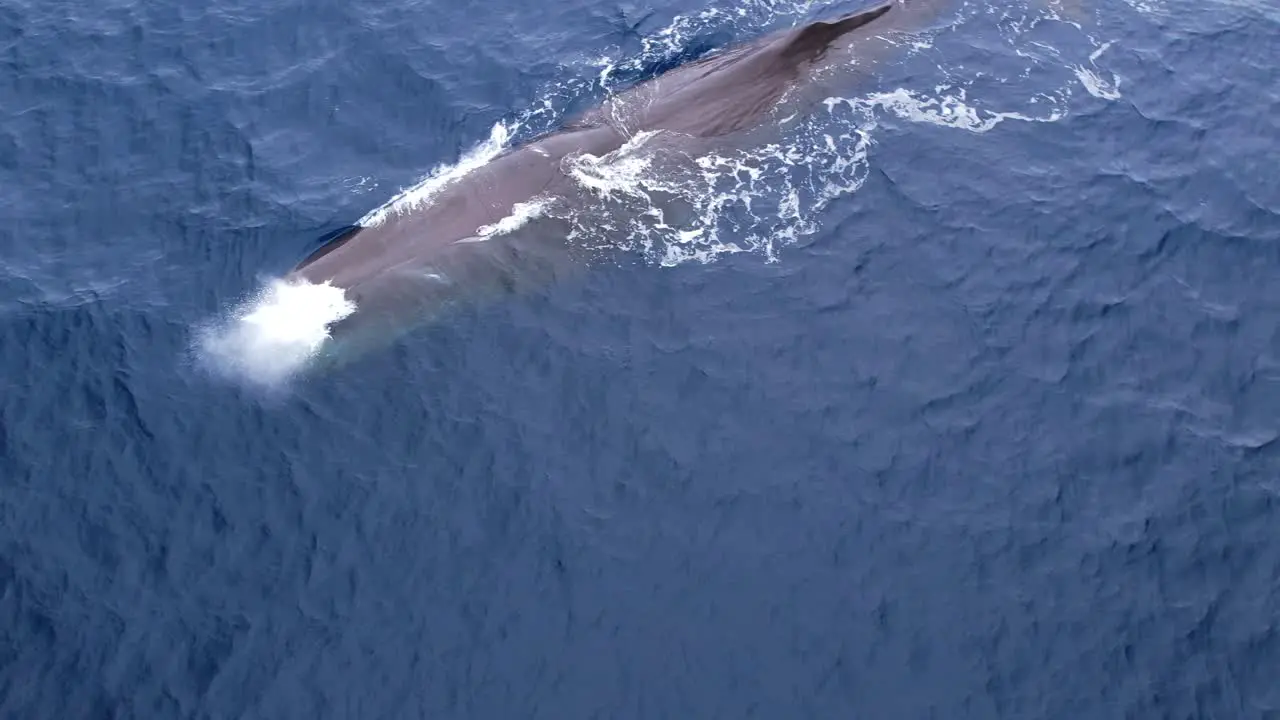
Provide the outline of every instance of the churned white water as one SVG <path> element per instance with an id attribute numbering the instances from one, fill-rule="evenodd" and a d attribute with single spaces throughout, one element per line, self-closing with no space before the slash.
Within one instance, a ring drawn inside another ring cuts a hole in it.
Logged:
<path id="1" fill-rule="evenodd" d="M 199 333 L 197 347 L 200 359 L 219 373 L 255 384 L 270 386 L 282 383 L 304 368 L 320 351 L 334 324 L 356 311 L 356 304 L 348 299 L 342 289 L 331 285 L 273 279 L 257 295 Z"/>

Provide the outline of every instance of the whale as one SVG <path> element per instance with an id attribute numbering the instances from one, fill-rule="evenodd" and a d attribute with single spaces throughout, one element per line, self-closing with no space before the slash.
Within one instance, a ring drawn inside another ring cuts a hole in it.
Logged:
<path id="1" fill-rule="evenodd" d="M 494 242 L 492 228 L 536 198 L 572 194 L 575 180 L 565 171 L 565 160 L 582 153 L 603 157 L 643 133 L 655 133 L 669 141 L 712 142 L 761 126 L 786 96 L 808 81 L 835 47 L 852 48 L 857 65 L 893 49 L 879 29 L 901 28 L 935 12 L 940 0 L 883 0 L 878 5 L 830 20 L 815 21 L 733 46 L 673 68 L 612 96 L 554 130 L 510 149 L 435 191 L 427 201 L 377 214 L 374 220 L 342 229 L 294 266 L 285 279 L 339 287 L 357 310 L 330 328 L 334 342 L 356 344 L 355 336 L 392 336 L 479 286 L 512 289 L 553 272 L 564 260 L 563 241 Z"/>

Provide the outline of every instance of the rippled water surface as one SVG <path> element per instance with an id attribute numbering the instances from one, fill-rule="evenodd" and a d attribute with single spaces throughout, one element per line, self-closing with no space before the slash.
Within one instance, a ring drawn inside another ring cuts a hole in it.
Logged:
<path id="1" fill-rule="evenodd" d="M 1267 718 L 1280 716 L 1280 144 L 1280 12 L 1267 0 L 960 0 L 856 73 L 826 77 L 813 113 L 774 120 L 749 142 L 674 164 L 653 136 L 563 168 L 597 204 L 569 217 L 565 242 L 590 250 L 580 268 L 457 308 L 342 366 L 299 372 L 343 298 L 287 294 L 277 280 L 330 234 L 566 121 L 616 90 L 717 49 L 781 28 L 858 9 L 859 2 L 661 0 L 246 2 L 0 1 L 0 547 L 0 716 L 16 718 Z"/>

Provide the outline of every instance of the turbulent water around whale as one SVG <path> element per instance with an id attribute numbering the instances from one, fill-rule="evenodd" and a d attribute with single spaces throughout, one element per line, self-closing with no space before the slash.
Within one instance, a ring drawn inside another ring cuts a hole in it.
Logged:
<path id="1" fill-rule="evenodd" d="M 1001 8 L 1002 17 L 977 4 L 928 1 L 930 15 L 905 27 L 892 23 L 901 7 L 859 33 L 895 50 L 888 62 L 900 65 L 918 64 L 935 76 L 931 92 L 879 86 L 865 73 L 848 72 L 858 65 L 858 44 L 817 72 L 819 89 L 862 90 L 861 95 L 827 95 L 816 110 L 773 112 L 762 133 L 749 131 L 736 143 L 692 147 L 654 139 L 663 133 L 643 130 L 615 150 L 595 156 L 587 149 L 567 157 L 562 169 L 581 191 L 570 205 L 544 194 L 517 204 L 509 216 L 483 227 L 476 240 L 509 234 L 544 216 L 557 215 L 568 224 L 556 228 L 572 246 L 600 252 L 632 251 L 663 267 L 690 261 L 709 262 L 726 253 L 752 252 L 775 260 L 778 250 L 816 231 L 829 201 L 856 191 L 869 169 L 867 155 L 880 115 L 974 132 L 988 132 L 1004 121 L 1053 122 L 1065 117 L 1076 94 L 1115 100 L 1120 81 L 1094 65 L 1109 45 L 1075 20 L 1068 9 L 1034 0 Z M 359 219 L 357 227 L 372 227 L 439 201 L 441 193 L 513 149 L 512 142 L 565 121 L 567 100 L 617 93 L 655 64 L 688 62 L 688 39 L 718 29 L 751 36 L 804 20 L 810 7 L 755 3 L 733 12 L 713 10 L 678 18 L 646 39 L 638 56 L 595 60 L 601 71 L 592 78 L 561 81 L 544 92 L 540 104 L 494 126 L 488 138 Z M 199 331 L 199 352 L 216 370 L 255 382 L 275 386 L 306 367 L 322 350 L 333 326 L 357 312 L 359 304 L 339 288 L 297 279 L 275 279 L 222 320 Z M 966 76 L 930 50 L 938 33 L 992 33 L 1018 62 L 1000 82 L 1049 78 L 1058 85 L 1025 94 L 1019 107 L 992 107 L 968 94 L 982 79 Z M 1067 27 L 1075 36 L 1067 48 L 1052 48 L 1032 39 L 1042 23 Z M 450 287 L 447 292 L 465 295 L 467 288 Z M 862 65 L 881 62 L 863 55 Z"/>

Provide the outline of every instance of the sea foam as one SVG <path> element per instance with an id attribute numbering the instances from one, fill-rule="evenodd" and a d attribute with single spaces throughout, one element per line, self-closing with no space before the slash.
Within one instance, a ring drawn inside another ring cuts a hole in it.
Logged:
<path id="1" fill-rule="evenodd" d="M 346 297 L 344 290 L 329 284 L 315 284 L 300 280 L 272 279 L 251 299 L 230 311 L 227 316 L 206 327 L 198 334 L 197 349 L 200 359 L 216 372 L 258 385 L 273 386 L 283 383 L 305 368 L 320 352 L 334 324 L 356 311 L 356 304 Z"/>

